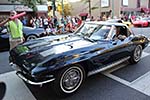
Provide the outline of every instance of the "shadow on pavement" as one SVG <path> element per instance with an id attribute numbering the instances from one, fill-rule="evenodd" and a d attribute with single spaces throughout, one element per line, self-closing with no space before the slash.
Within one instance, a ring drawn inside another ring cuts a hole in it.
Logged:
<path id="1" fill-rule="evenodd" d="M 113 80 L 103 75 L 99 74 L 97 75 L 95 75 L 88 78 L 87 79 L 83 84 L 81 88 L 74 94 L 66 98 L 61 99 L 56 96 L 53 92 L 51 88 L 48 84 L 44 85 L 44 87 L 40 88 L 41 87 L 35 86 L 27 85 L 30 90 L 34 96 L 37 100 L 149 100 L 149 96 L 148 96 L 137 91 Z"/>

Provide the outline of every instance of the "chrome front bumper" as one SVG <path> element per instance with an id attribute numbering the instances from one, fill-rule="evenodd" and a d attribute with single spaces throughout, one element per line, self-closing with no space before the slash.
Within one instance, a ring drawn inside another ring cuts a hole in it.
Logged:
<path id="1" fill-rule="evenodd" d="M 18 77 L 25 81 L 26 82 L 32 85 L 43 85 L 43 84 L 51 82 L 55 80 L 55 78 L 54 78 L 47 80 L 39 82 L 35 82 L 28 79 L 21 73 L 21 71 L 17 65 L 13 63 L 10 63 L 10 66 L 17 71 L 16 73 Z M 52 76 L 53 76 L 53 75 L 52 74 Z"/>
<path id="2" fill-rule="evenodd" d="M 23 76 L 20 72 L 16 72 L 17 76 L 26 82 L 33 85 L 43 85 L 43 84 L 51 82 L 55 80 L 55 78 L 52 78 L 52 79 L 40 82 L 34 82 L 29 80 Z"/>

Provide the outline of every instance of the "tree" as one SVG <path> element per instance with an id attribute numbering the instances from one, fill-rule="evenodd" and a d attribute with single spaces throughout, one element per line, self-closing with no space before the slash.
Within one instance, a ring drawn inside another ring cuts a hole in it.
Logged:
<path id="1" fill-rule="evenodd" d="M 64 3 L 65 0 L 46 0 L 52 2 L 53 14 L 54 16 L 56 9 L 62 16 L 71 15 L 71 9 L 72 9 L 70 4 L 67 2 Z"/>
<path id="2" fill-rule="evenodd" d="M 36 3 L 37 4 L 43 4 L 43 1 L 45 0 L 7 0 L 13 3 L 18 2 L 19 2 L 24 5 L 29 7 L 30 8 L 34 10 L 32 11 L 37 11 Z"/>
<path id="3" fill-rule="evenodd" d="M 71 15 L 71 9 L 72 9 L 70 4 L 69 3 L 65 4 L 64 5 L 64 9 L 62 9 L 62 4 L 60 3 L 58 3 L 57 9 L 58 13 L 59 11 L 62 16 L 64 12 L 64 16 Z M 63 10 L 64 10 L 64 11 L 63 12 Z"/>

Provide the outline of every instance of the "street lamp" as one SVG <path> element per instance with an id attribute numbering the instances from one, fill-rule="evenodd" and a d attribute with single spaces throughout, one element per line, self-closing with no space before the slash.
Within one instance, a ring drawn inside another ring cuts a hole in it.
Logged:
<path id="1" fill-rule="evenodd" d="M 61 5 L 62 3 L 62 20 L 64 16 L 64 5 L 63 0 L 62 0 Z"/>
<path id="2" fill-rule="evenodd" d="M 53 16 L 55 16 L 56 7 L 55 2 L 55 0 L 52 0 L 53 12 Z"/>
<path id="3" fill-rule="evenodd" d="M 91 17 L 91 0 L 87 1 L 89 2 L 89 14 Z"/>
<path id="4" fill-rule="evenodd" d="M 112 18 L 114 18 L 114 0 L 112 0 Z"/>

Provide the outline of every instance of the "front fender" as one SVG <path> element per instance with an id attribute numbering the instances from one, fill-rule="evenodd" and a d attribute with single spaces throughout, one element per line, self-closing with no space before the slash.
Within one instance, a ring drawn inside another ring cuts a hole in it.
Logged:
<path id="1" fill-rule="evenodd" d="M 60 60 L 61 59 L 57 60 L 57 61 L 52 68 L 52 66 L 51 66 L 47 69 L 52 70 L 53 70 L 53 71 L 61 69 L 66 66 L 72 65 L 75 64 L 79 64 L 80 62 L 80 64 L 85 61 L 89 61 L 90 59 L 98 54 L 97 51 L 95 51 L 93 52 L 89 51 L 83 54 L 74 54 L 70 56 L 65 57 L 67 56 L 64 57 L 66 58 L 63 58 Z"/>

